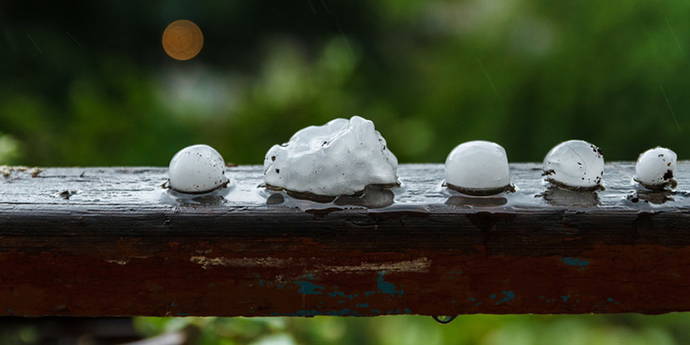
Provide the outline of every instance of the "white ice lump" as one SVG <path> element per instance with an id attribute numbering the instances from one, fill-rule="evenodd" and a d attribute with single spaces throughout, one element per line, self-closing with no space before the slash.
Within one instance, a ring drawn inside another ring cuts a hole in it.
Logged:
<path id="1" fill-rule="evenodd" d="M 643 186 L 652 189 L 661 189 L 668 185 L 675 186 L 675 181 L 673 178 L 675 173 L 677 157 L 676 153 L 669 149 L 660 147 L 656 147 L 648 150 L 641 154 L 637 161 L 635 169 L 635 175 L 634 179 Z"/>
<path id="2" fill-rule="evenodd" d="M 446 169 L 446 182 L 449 187 L 468 194 L 495 194 L 504 191 L 510 187 L 510 174 L 508 160 L 506 152 L 504 148 L 498 144 L 487 141 L 469 141 L 461 144 L 454 148 L 447 157 L 445 165 Z"/>
<path id="3" fill-rule="evenodd" d="M 202 193 L 211 191 L 227 184 L 228 180 L 224 174 L 225 168 L 225 163 L 221 155 L 214 149 L 207 145 L 193 145 L 185 148 L 176 153 L 171 160 L 169 167 L 169 184 L 171 188 L 177 191 L 187 193 Z"/>
<path id="4" fill-rule="evenodd" d="M 266 154 L 264 162 L 264 176 L 267 185 L 283 188 L 290 191 L 326 196 L 350 195 L 364 190 L 368 184 L 394 184 L 398 183 L 397 172 L 397 158 L 388 150 L 385 140 L 375 128 L 373 122 L 355 115 L 351 119 L 336 118 L 322 126 L 310 126 L 296 132 L 287 143 L 273 146 Z"/>
<path id="5" fill-rule="evenodd" d="M 544 174 L 549 182 L 562 186 L 577 189 L 595 189 L 601 186 L 604 169 L 604 158 L 602 152 L 597 146 L 582 140 L 570 140 L 561 143 L 550 150 L 545 157 L 543 165 Z"/>

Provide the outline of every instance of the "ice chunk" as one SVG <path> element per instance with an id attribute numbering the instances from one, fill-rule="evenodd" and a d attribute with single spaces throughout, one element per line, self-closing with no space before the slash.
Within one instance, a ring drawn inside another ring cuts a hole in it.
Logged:
<path id="1" fill-rule="evenodd" d="M 600 188 L 603 180 L 604 162 L 603 154 L 597 146 L 582 140 L 571 140 L 560 143 L 549 151 L 546 156 L 543 165 L 543 174 L 549 182 L 564 187 L 574 189 L 591 190 Z"/>
<path id="2" fill-rule="evenodd" d="M 637 161 L 635 169 L 635 180 L 642 185 L 650 189 L 662 189 L 667 186 L 675 187 L 676 183 L 673 177 L 675 173 L 677 157 L 676 153 L 669 149 L 660 147 L 656 147 L 648 150 L 641 154 Z"/>
<path id="3" fill-rule="evenodd" d="M 454 148 L 448 156 L 445 163 L 446 171 L 446 184 L 451 188 L 467 194 L 476 195 L 488 195 L 500 193 L 510 188 L 510 174 L 508 160 L 505 149 L 498 144 L 486 141 L 469 141 L 461 144 Z"/>
<path id="4" fill-rule="evenodd" d="M 225 164 L 221 155 L 214 149 L 207 145 L 193 145 L 185 148 L 176 153 L 171 160 L 169 167 L 169 184 L 172 189 L 180 192 L 189 193 L 202 193 L 211 191 L 227 184 L 228 180 L 224 174 L 225 168 Z"/>
<path id="5" fill-rule="evenodd" d="M 358 116 L 354 116 L 350 119 L 337 118 L 321 126 L 309 126 L 295 133 L 287 143 L 273 146 L 266 154 L 264 162 L 264 176 L 267 185 L 293 191 L 325 196 L 351 195 L 364 190 L 367 185 L 391 185 L 397 183 L 397 158 L 388 150 L 385 140 L 375 128 L 373 122 Z"/>

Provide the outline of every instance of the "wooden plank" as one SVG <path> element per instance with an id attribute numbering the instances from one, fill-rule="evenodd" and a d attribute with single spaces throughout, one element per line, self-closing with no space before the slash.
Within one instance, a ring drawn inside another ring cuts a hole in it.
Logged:
<path id="1" fill-rule="evenodd" d="M 399 173 L 403 186 L 390 192 L 370 193 L 366 202 L 378 208 L 342 205 L 363 203 L 359 200 L 339 200 L 338 205 L 312 202 L 262 190 L 261 167 L 245 166 L 227 168 L 235 184 L 224 198 L 180 201 L 161 188 L 166 172 L 163 168 L 48 168 L 41 171 L 12 171 L 0 180 L 0 315 L 36 316 L 215 315 L 221 316 L 322 315 L 366 316 L 392 314 L 450 315 L 470 313 L 603 313 L 626 312 L 655 313 L 690 310 L 690 198 L 690 162 L 680 162 L 677 193 L 638 194 L 631 180 L 633 166 L 629 163 L 608 163 L 605 175 L 606 190 L 594 194 L 547 190 L 541 179 L 540 164 L 512 164 L 512 174 L 518 191 L 498 197 L 468 198 L 442 188 L 443 165 L 401 165 Z"/>

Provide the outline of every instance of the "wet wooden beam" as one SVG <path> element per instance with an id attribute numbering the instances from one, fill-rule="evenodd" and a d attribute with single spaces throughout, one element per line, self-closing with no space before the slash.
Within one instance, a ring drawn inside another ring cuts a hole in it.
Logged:
<path id="1" fill-rule="evenodd" d="M 511 168 L 517 191 L 497 197 L 469 198 L 447 190 L 442 186 L 442 165 L 401 165 L 399 173 L 403 186 L 390 191 L 370 190 L 365 198 L 343 198 L 327 205 L 268 192 L 261 188 L 261 167 L 247 166 L 227 168 L 235 184 L 225 196 L 180 200 L 162 188 L 166 172 L 163 168 L 48 168 L 40 170 L 5 169 L 0 178 L 0 315 L 33 316 L 215 315 L 219 316 L 324 315 L 369 316 L 391 314 L 450 315 L 472 313 L 606 313 L 625 312 L 658 313 L 690 310 L 690 198 L 690 162 L 681 162 L 677 193 L 639 193 L 631 180 L 633 169 L 631 163 L 608 163 L 605 174 L 606 190 L 592 194 L 550 190 L 542 183 L 539 164 L 514 164 Z"/>

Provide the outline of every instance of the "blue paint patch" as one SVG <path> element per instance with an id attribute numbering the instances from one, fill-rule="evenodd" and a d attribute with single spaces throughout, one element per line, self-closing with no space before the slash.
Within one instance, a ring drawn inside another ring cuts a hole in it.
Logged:
<path id="1" fill-rule="evenodd" d="M 295 281 L 294 283 L 299 286 L 299 288 L 298 292 L 305 295 L 318 295 L 322 294 L 323 286 L 317 285 L 311 282 L 307 281 Z"/>
<path id="2" fill-rule="evenodd" d="M 328 295 L 332 297 L 343 297 L 351 300 L 358 296 L 358 294 L 357 293 L 351 294 L 345 294 L 344 292 L 340 291 L 332 291 L 334 292 L 330 292 Z"/>
<path id="3" fill-rule="evenodd" d="M 313 310 L 308 310 L 302 309 L 297 311 L 293 313 L 273 313 L 272 316 L 296 316 L 309 317 L 321 315 L 338 316 L 356 316 L 360 314 L 353 310 L 345 308 L 346 309 L 332 310 L 325 311 Z"/>
<path id="4" fill-rule="evenodd" d="M 189 313 L 177 313 L 174 315 L 179 316 L 191 316 L 191 314 Z"/>
<path id="5" fill-rule="evenodd" d="M 366 297 L 370 296 L 376 293 L 375 291 L 365 291 L 364 294 L 365 298 Z"/>
<path id="6" fill-rule="evenodd" d="M 412 313 L 411 309 L 407 308 L 406 307 L 403 311 L 407 314 L 411 314 Z"/>
<path id="7" fill-rule="evenodd" d="M 467 299 L 468 301 L 472 302 L 476 301 L 476 298 L 471 297 Z"/>
<path id="8" fill-rule="evenodd" d="M 491 299 L 495 299 L 496 298 L 496 294 L 492 294 L 489 296 Z"/>
<path id="9" fill-rule="evenodd" d="M 369 304 L 365 303 L 359 303 L 361 304 L 356 304 L 356 307 L 359 308 L 368 308 L 369 306 Z"/>
<path id="10" fill-rule="evenodd" d="M 515 293 L 513 291 L 505 290 L 500 292 L 505 296 L 502 299 L 498 300 L 495 304 L 497 305 L 505 303 L 512 301 L 515 297 Z"/>
<path id="11" fill-rule="evenodd" d="M 581 267 L 585 267 L 589 265 L 589 261 L 580 258 L 570 257 L 564 257 L 561 259 L 563 263 L 570 266 Z"/>
<path id="12" fill-rule="evenodd" d="M 381 292 L 385 294 L 394 295 L 400 295 L 400 296 L 404 294 L 404 290 L 399 290 L 395 285 L 395 284 L 385 281 L 384 276 L 386 272 L 382 271 L 378 273 L 376 282 L 377 284 L 377 289 Z"/>
<path id="13" fill-rule="evenodd" d="M 560 296 L 561 300 L 565 303 L 567 303 L 569 301 L 570 297 L 571 296 L 566 295 L 564 296 Z"/>

